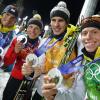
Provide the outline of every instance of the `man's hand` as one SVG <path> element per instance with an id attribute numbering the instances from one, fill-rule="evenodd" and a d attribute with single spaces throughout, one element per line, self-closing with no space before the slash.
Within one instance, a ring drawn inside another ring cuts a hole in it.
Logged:
<path id="1" fill-rule="evenodd" d="M 52 82 L 51 84 L 51 80 L 53 80 L 48 76 L 44 76 L 44 81 L 42 89 L 43 96 L 44 96 L 46 100 L 54 100 L 55 96 L 57 93 L 56 84 Z"/>
<path id="2" fill-rule="evenodd" d="M 33 69 L 32 66 L 28 65 L 30 64 L 24 63 L 22 67 L 22 74 L 25 75 L 31 75 L 33 73 Z"/>
<path id="3" fill-rule="evenodd" d="M 15 52 L 18 53 L 22 50 L 23 44 L 19 41 L 18 40 L 15 46 Z"/>

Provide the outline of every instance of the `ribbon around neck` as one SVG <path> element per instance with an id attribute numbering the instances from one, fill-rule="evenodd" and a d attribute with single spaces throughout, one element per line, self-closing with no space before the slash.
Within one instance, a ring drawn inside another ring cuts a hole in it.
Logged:
<path id="1" fill-rule="evenodd" d="M 49 45 L 49 42 L 53 39 L 50 37 L 44 42 L 45 43 L 41 45 L 40 48 L 39 48 L 34 52 L 37 56 L 38 57 L 42 55 L 44 53 L 50 48 L 54 46 L 61 38 L 57 39 L 56 41 Z"/>

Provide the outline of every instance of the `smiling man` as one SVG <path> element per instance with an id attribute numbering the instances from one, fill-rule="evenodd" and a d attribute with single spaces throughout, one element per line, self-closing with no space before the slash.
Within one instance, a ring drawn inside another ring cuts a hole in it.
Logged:
<path id="1" fill-rule="evenodd" d="M 4 50 L 3 54 L 2 55 L 2 61 L 0 61 L 2 66 L 3 61 L 3 57 L 6 51 L 6 50 L 9 46 L 12 40 L 15 36 L 16 35 L 14 30 L 16 29 L 15 23 L 16 23 L 18 17 L 18 13 L 17 8 L 11 5 L 8 5 L 3 11 L 0 17 L 0 48 L 1 46 Z"/>
<path id="2" fill-rule="evenodd" d="M 24 62 L 25 64 L 26 58 L 26 57 L 29 53 L 33 53 L 38 47 L 40 42 L 39 36 L 41 33 L 43 28 L 43 24 L 41 18 L 42 17 L 38 14 L 37 14 L 33 16 L 34 17 L 30 19 L 27 24 L 26 34 L 27 34 L 26 38 L 27 38 L 26 44 L 24 44 L 20 41 L 16 39 L 18 38 L 13 39 L 13 40 L 10 46 L 7 51 L 7 52 L 4 57 L 4 64 L 7 66 L 15 62 L 15 63 L 12 70 L 11 74 L 6 86 L 4 91 L 3 94 L 3 100 L 13 100 L 16 96 L 18 94 L 16 94 L 20 86 L 22 81 L 24 81 L 24 76 L 22 74 L 21 69 Z M 31 91 L 29 98 L 27 98 L 27 99 L 24 97 L 22 97 L 26 99 L 26 100 L 31 100 L 31 96 L 30 98 L 32 92 Z M 16 99 L 15 100 L 19 99 L 18 98 Z M 30 73 L 30 70 L 29 71 Z M 19 98 L 20 99 L 20 96 Z"/>
<path id="3" fill-rule="evenodd" d="M 46 39 L 47 40 L 43 42 L 44 48 L 42 49 L 45 49 L 45 52 L 42 53 L 45 53 L 45 59 L 43 59 L 44 63 L 44 65 L 42 67 L 42 73 L 43 73 L 47 74 L 52 68 L 56 68 L 60 66 L 61 62 L 65 55 L 65 52 L 70 52 L 70 50 L 67 51 L 66 47 L 67 48 L 64 44 L 69 45 L 71 44 L 67 42 L 69 41 L 68 40 L 72 39 L 73 35 L 73 34 L 76 30 L 76 27 L 75 26 L 71 25 L 69 25 L 70 13 L 65 2 L 61 1 L 54 7 L 53 8 L 50 13 L 50 17 L 51 23 L 50 21 L 51 28 L 52 32 L 51 30 L 51 35 Z M 38 85 L 37 86 L 37 90 L 40 95 L 45 97 L 48 100 L 53 100 L 50 98 L 54 98 L 57 93 L 57 89 L 56 89 L 52 87 L 52 83 L 50 83 L 51 88 L 45 84 L 45 88 L 42 93 L 41 89 L 42 90 L 43 79 L 40 79 L 45 75 L 41 75 L 41 76 L 39 80 L 37 80 Z M 73 48 L 72 52 L 68 55 L 68 59 L 64 59 L 65 61 L 66 62 L 71 60 L 75 58 L 76 57 L 76 53 L 74 47 Z M 29 66 L 24 66 L 23 68 L 22 66 L 22 71 L 24 75 L 30 75 L 28 70 L 27 70 Z M 32 66 L 31 65 L 31 70 L 33 70 Z M 57 78 L 56 82 L 58 80 Z M 64 80 L 66 79 L 65 77 Z M 50 82 L 49 80 L 48 83 Z M 53 82 L 55 81 L 50 81 Z M 72 28 L 74 27 L 74 29 Z M 49 90 L 50 88 L 50 92 Z M 59 99 L 61 100 L 61 98 Z M 47 91 L 49 92 L 46 92 Z"/>
<path id="4" fill-rule="evenodd" d="M 83 47 L 82 51 L 84 55 L 84 60 L 83 64 L 84 62 L 87 63 L 93 61 L 98 58 L 100 58 L 100 15 L 94 15 L 94 16 L 86 18 L 82 21 L 82 29 L 81 36 L 82 42 L 84 46 L 84 49 Z M 84 67 L 84 80 L 87 93 L 87 98 L 90 100 L 99 100 L 100 98 L 100 94 L 99 96 L 100 92 L 100 59 L 97 63 L 95 60 L 94 64 L 90 64 Z"/>

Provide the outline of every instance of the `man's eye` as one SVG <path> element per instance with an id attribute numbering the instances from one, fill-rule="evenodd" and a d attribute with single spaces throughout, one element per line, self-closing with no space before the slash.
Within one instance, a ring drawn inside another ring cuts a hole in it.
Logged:
<path id="1" fill-rule="evenodd" d="M 83 32 L 80 34 L 85 35 L 87 34 L 87 32 Z"/>
<path id="2" fill-rule="evenodd" d="M 97 31 L 93 31 L 93 33 L 97 33 Z"/>

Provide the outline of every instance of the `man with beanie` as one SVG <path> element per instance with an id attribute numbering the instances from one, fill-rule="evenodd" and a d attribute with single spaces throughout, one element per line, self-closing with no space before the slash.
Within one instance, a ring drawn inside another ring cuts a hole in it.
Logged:
<path id="1" fill-rule="evenodd" d="M 19 100 L 20 98 L 20 97 L 15 99 L 16 95 L 21 84 L 24 79 L 24 75 L 23 77 L 21 70 L 23 63 L 27 62 L 26 61 L 26 57 L 29 53 L 33 53 L 38 47 L 40 42 L 39 37 L 39 36 L 41 33 L 43 28 L 43 24 L 41 20 L 41 16 L 38 14 L 37 14 L 33 16 L 34 17 L 30 19 L 27 24 L 26 35 L 28 36 L 24 36 L 28 39 L 24 40 L 27 42 L 23 43 L 18 39 L 16 37 L 12 42 L 6 53 L 4 57 L 4 62 L 5 66 L 7 66 L 15 62 L 13 69 L 11 73 L 11 75 L 9 79 L 3 94 L 3 100 Z M 24 100 L 29 100 L 32 98 L 28 97 L 30 98 L 25 97 L 27 98 L 23 99 Z M 31 97 L 31 94 L 30 95 Z"/>
<path id="2" fill-rule="evenodd" d="M 82 50 L 84 57 L 84 59 L 82 63 L 85 65 L 84 70 L 84 75 L 83 77 L 87 94 L 85 99 L 88 100 L 86 99 L 91 100 L 99 100 L 100 98 L 100 94 L 99 96 L 100 92 L 100 37 L 99 39 L 100 35 L 100 15 L 98 14 L 96 15 L 94 15 L 90 17 L 84 18 L 81 22 L 82 30 L 81 35 L 81 39 L 84 46 L 84 48 Z M 94 62 L 92 63 L 88 64 L 90 63 L 88 62 Z"/>
<path id="3" fill-rule="evenodd" d="M 0 47 L 3 48 L 2 55 L 2 57 L 0 53 L 0 55 L 2 59 L 0 62 L 0 66 L 2 66 L 3 62 L 3 57 L 6 51 L 6 50 L 10 44 L 12 40 L 15 36 L 16 35 L 14 30 L 15 30 L 16 27 L 15 24 L 17 20 L 18 14 L 17 8 L 13 7 L 15 6 L 9 5 L 3 10 L 3 11 L 0 17 L 0 37 L 1 35 L 0 40 Z M 6 42 L 3 42 L 4 41 Z"/>
<path id="4" fill-rule="evenodd" d="M 15 23 L 16 23 L 18 16 L 18 12 L 16 7 L 12 5 L 9 5 L 6 7 L 5 8 L 1 14 L 0 19 L 0 32 L 4 33 L 5 34 L 16 29 Z"/>
<path id="5" fill-rule="evenodd" d="M 81 24 L 81 39 L 84 46 L 83 50 L 82 48 L 83 55 L 81 55 L 81 64 L 77 66 L 76 67 L 77 70 L 74 72 L 79 74 L 76 75 L 78 75 L 75 81 L 75 83 L 72 88 L 64 87 L 64 85 L 58 88 L 56 88 L 56 84 L 53 82 L 50 83 L 51 79 L 49 76 L 47 76 L 43 79 L 45 80 L 43 86 L 43 94 L 46 99 L 47 100 L 99 100 L 100 98 L 100 65 L 100 32 L 100 16 L 98 15 L 94 15 L 90 17 L 88 17 L 82 20 L 80 26 Z M 79 71 L 77 68 L 80 68 L 78 67 L 81 66 Z M 79 57 L 75 58 L 76 59 Z M 68 67 L 70 66 L 65 66 Z"/>
<path id="6" fill-rule="evenodd" d="M 75 33 L 77 29 L 78 28 L 74 26 L 69 24 L 70 17 L 70 13 L 65 2 L 61 1 L 51 10 L 50 15 L 51 23 L 50 23 L 52 31 L 50 37 L 47 38 L 46 41 L 44 41 L 43 45 L 47 44 L 46 45 L 43 49 L 45 49 L 45 54 L 44 65 L 42 67 L 42 73 L 45 74 L 43 73 L 47 74 L 51 69 L 59 67 L 61 64 L 61 62 L 65 55 L 66 52 L 67 54 L 67 49 L 66 45 L 70 45 L 70 42 L 68 42 L 71 38 L 71 42 L 73 41 L 72 37 L 73 37 L 73 33 Z M 48 92 L 44 92 L 44 91 L 43 89 L 40 93 L 40 91 L 42 88 L 42 86 L 38 89 L 39 86 L 37 86 L 37 90 L 41 96 L 43 96 L 48 100 L 53 100 L 57 92 L 57 90 L 54 86 L 56 85 L 54 83 L 53 87 L 55 88 L 50 90 L 53 90 L 49 92 L 49 89 L 52 88 L 52 84 L 50 82 L 50 88 L 48 85 L 46 89 L 47 89 Z M 71 51 L 72 50 L 68 50 L 68 54 L 66 60 L 62 62 L 67 62 L 75 58 L 76 56 L 75 48 L 74 48 L 75 46 L 74 45 L 71 49 L 73 50 Z M 32 66 L 31 66 L 27 64 L 27 66 L 24 66 L 23 64 L 22 71 L 24 75 L 29 75 L 32 73 L 29 73 L 28 68 L 30 68 L 33 73 L 33 71 Z M 45 83 L 46 80 L 45 79 L 43 83 L 43 79 L 41 79 L 41 82 L 42 84 Z M 64 76 L 66 80 L 67 77 L 68 76 Z M 60 100 L 63 98 L 58 99 Z M 71 45 L 75 43 L 73 42 L 73 43 Z M 55 71 L 54 73 L 56 73 Z M 41 76 L 43 76 L 42 74 Z M 48 82 L 49 84 L 49 81 Z"/>
<path id="7" fill-rule="evenodd" d="M 5 72 L 6 71 L 11 71 L 12 65 L 10 65 L 8 69 L 3 69 L 2 71 L 1 67 L 3 68 L 4 63 L 3 59 L 6 52 L 13 38 L 17 36 L 16 35 L 15 31 L 16 27 L 15 24 L 17 20 L 18 14 L 17 8 L 13 7 L 15 6 L 9 5 L 3 10 L 3 11 L 0 16 L 0 72 L 2 72 L 0 78 L 1 79 L 0 82 L 1 84 L 0 85 L 1 89 L 0 87 L 0 93 L 1 93 L 4 89 L 8 78 L 9 77 L 9 73 Z M 0 99 L 2 95 L 0 94 Z M 3 79 L 3 83 L 2 81 Z"/>
<path id="8" fill-rule="evenodd" d="M 70 18 L 70 13 L 68 9 L 67 8 L 67 4 L 66 6 L 65 2 L 59 2 L 58 5 L 53 8 L 50 13 L 50 19 L 52 19 L 54 17 L 60 17 L 64 19 L 67 23 L 68 25 Z"/>
<path id="9" fill-rule="evenodd" d="M 76 27 L 72 26 L 74 25 L 69 24 L 70 17 L 70 13 L 65 2 L 61 1 L 56 5 L 58 6 L 56 6 L 51 10 L 50 15 L 51 23 L 51 27 L 53 31 L 53 36 L 56 38 L 62 37 L 62 40 L 67 37 L 65 36 L 68 35 L 70 31 L 72 33 L 78 28 Z M 42 88 L 42 92 L 45 99 L 48 100 L 54 100 L 55 96 L 57 95 L 57 98 L 55 100 L 66 100 L 68 99 L 65 99 L 64 95 L 65 95 L 66 88 L 70 88 L 70 89 L 72 88 L 74 83 L 72 82 L 73 78 L 71 78 L 75 75 L 71 75 L 68 79 L 66 74 L 64 77 L 63 75 L 64 80 L 63 87 L 56 88 L 56 84 L 51 82 L 50 83 L 51 78 L 46 76 L 45 78 L 44 76 L 44 83 Z M 74 51 L 75 47 L 69 56 L 69 58 L 65 60 L 67 62 L 75 58 L 76 56 L 76 52 Z M 57 57 L 57 55 L 55 55 L 55 56 L 57 60 L 56 63 L 60 59 L 63 59 L 63 57 L 65 54 L 64 49 L 60 48 L 63 50 L 62 51 L 62 53 L 59 49 L 59 53 L 60 51 L 61 53 L 58 57 L 60 58 L 58 60 Z M 48 67 L 48 65 L 46 69 L 48 71 L 52 68 L 56 66 L 59 67 L 59 63 L 58 65 Z M 70 98 L 67 100 L 72 100 Z M 62 44 L 60 44 L 60 46 L 61 47 L 61 45 L 64 45 Z M 72 28 L 74 27 L 74 29 Z M 68 81 L 65 81 L 66 80 Z"/>

